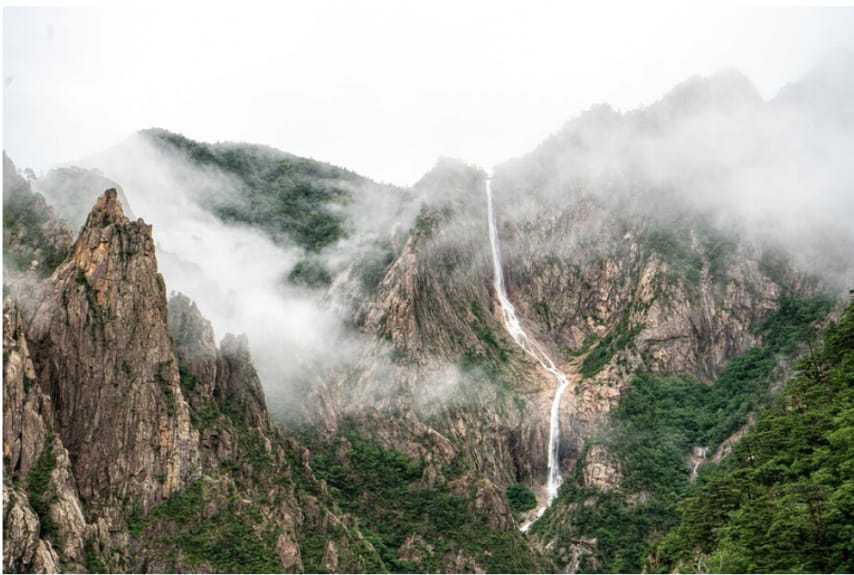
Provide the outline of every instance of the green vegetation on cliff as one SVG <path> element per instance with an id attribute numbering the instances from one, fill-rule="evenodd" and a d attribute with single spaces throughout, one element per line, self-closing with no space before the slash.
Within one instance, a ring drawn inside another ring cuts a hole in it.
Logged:
<path id="1" fill-rule="evenodd" d="M 850 304 L 839 323 L 828 330 L 822 347 L 813 351 L 798 364 L 797 375 L 787 383 L 783 399 L 762 415 L 755 428 L 735 447 L 728 468 L 712 476 L 679 505 L 679 524 L 657 545 L 648 567 L 662 572 L 700 568 L 716 572 L 854 572 L 854 388 L 854 304 Z"/>
<path id="2" fill-rule="evenodd" d="M 766 408 L 771 401 L 768 390 L 780 359 L 790 356 L 815 333 L 813 323 L 824 317 L 830 306 L 828 298 L 788 296 L 782 299 L 779 308 L 755 328 L 763 342 L 733 359 L 712 387 L 687 374 L 663 375 L 645 372 L 637 374 L 614 411 L 612 433 L 592 440 L 605 446 L 618 459 L 623 477 L 620 491 L 604 492 L 582 485 L 582 463 L 577 466 L 574 476 L 563 484 L 554 509 L 571 509 L 571 525 L 567 528 L 562 515 L 551 509 L 533 528 L 534 532 L 557 540 L 558 546 L 568 548 L 572 540 L 582 537 L 596 538 L 595 554 L 588 557 L 582 570 L 610 572 L 639 572 L 644 566 L 644 559 L 663 534 L 678 524 L 677 504 L 693 492 L 687 458 L 694 445 L 713 449 L 745 423 L 748 414 Z M 701 468 L 700 480 L 714 472 L 710 463 Z"/>
<path id="3" fill-rule="evenodd" d="M 149 529 L 157 544 L 165 553 L 180 556 L 187 565 L 209 565 L 222 572 L 243 573 L 272 573 L 281 571 L 281 564 L 275 550 L 277 534 L 273 525 L 261 530 L 261 508 L 253 504 L 248 504 L 233 496 L 224 501 L 217 501 L 222 495 L 207 487 L 202 479 L 197 481 L 154 508 L 142 523 L 137 516 L 129 527 L 139 537 L 144 527 Z"/>
<path id="4" fill-rule="evenodd" d="M 454 556 L 473 561 L 488 572 L 519 573 L 541 571 L 542 567 L 515 526 L 499 530 L 489 524 L 490 517 L 474 508 L 475 488 L 465 486 L 464 478 L 455 476 L 452 468 L 446 469 L 446 478 L 437 482 L 424 482 L 425 463 L 404 454 L 384 447 L 371 438 L 356 423 L 345 425 L 339 441 L 334 444 L 318 443 L 313 444 L 311 465 L 316 478 L 326 480 L 330 496 L 338 501 L 343 511 L 359 518 L 359 529 L 379 553 L 382 563 L 368 566 L 369 571 L 410 572 L 435 572 L 449 569 L 448 558 Z"/>
<path id="5" fill-rule="evenodd" d="M 46 439 L 44 450 L 31 468 L 27 482 L 27 493 L 31 506 L 39 518 L 41 538 L 55 535 L 56 527 L 49 513 L 51 500 L 49 489 L 51 475 L 56 466 L 56 457 L 53 451 L 54 434 L 50 434 Z"/>
<path id="6" fill-rule="evenodd" d="M 584 359 L 581 368 L 581 372 L 584 377 L 591 377 L 597 373 L 610 361 L 614 354 L 621 350 L 631 343 L 636 335 L 638 335 L 644 326 L 640 323 L 629 327 L 628 316 L 623 316 L 617 326 L 604 337 L 592 350 Z"/>
<path id="7" fill-rule="evenodd" d="M 335 206 L 348 201 L 350 186 L 366 183 L 367 180 L 350 171 L 317 161 L 295 156 L 266 147 L 243 144 L 209 144 L 196 142 L 178 134 L 156 129 L 141 132 L 160 144 L 165 144 L 186 154 L 193 162 L 202 167 L 213 167 L 234 178 L 239 187 L 238 193 L 217 196 L 210 207 L 224 221 L 251 225 L 260 228 L 275 239 L 285 235 L 308 251 L 317 251 L 335 242 L 345 234 L 343 217 Z"/>

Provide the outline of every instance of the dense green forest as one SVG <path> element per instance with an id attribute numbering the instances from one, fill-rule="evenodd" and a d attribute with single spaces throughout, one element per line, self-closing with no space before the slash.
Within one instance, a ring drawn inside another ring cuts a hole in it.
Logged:
<path id="1" fill-rule="evenodd" d="M 677 568 L 684 571 L 705 570 L 715 572 L 854 572 L 854 302 L 850 303 L 838 324 L 830 327 L 825 336 L 824 344 L 799 361 L 797 373 L 786 385 L 784 396 L 761 416 L 754 431 L 743 438 L 725 464 L 698 486 L 678 507 L 679 523 L 656 547 L 647 564 L 651 570 L 669 572 Z"/>

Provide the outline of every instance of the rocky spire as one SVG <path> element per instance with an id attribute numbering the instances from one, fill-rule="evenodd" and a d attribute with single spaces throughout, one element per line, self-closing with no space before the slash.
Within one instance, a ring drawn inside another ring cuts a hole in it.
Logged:
<path id="1" fill-rule="evenodd" d="M 188 409 L 180 388 L 178 366 L 167 330 L 167 310 L 164 280 L 157 270 L 151 227 L 140 220 L 131 223 L 125 216 L 114 188 L 99 197 L 68 257 L 51 278 L 30 329 L 40 384 L 52 395 L 57 433 L 69 451 L 81 496 L 91 507 L 112 506 L 129 497 L 141 502 L 146 510 L 183 486 L 199 471 L 198 436 L 190 425 Z"/>
<path id="2" fill-rule="evenodd" d="M 212 326 L 202 315 L 195 304 L 184 294 L 176 294 L 169 299 L 169 332 L 172 337 L 179 362 L 185 372 L 192 375 L 194 384 L 191 390 L 184 390 L 191 405 L 199 411 L 208 399 L 214 398 L 220 409 L 227 411 L 240 418 L 240 423 L 256 429 L 271 431 L 272 426 L 267 409 L 262 386 L 251 359 L 248 339 L 245 334 L 236 335 L 229 333 L 224 336 L 219 349 L 216 348 Z"/>

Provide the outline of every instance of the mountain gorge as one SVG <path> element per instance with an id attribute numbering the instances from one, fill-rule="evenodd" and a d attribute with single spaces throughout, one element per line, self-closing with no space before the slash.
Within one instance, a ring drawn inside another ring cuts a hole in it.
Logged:
<path id="1" fill-rule="evenodd" d="M 854 239 L 845 224 L 820 225 L 830 207 L 845 215 L 848 168 L 835 153 L 811 153 L 792 168 L 793 139 L 851 142 L 850 123 L 799 121 L 831 113 L 813 108 L 809 78 L 767 103 L 738 72 L 688 81 L 651 106 L 625 114 L 600 105 L 574 119 L 530 154 L 495 167 L 492 172 L 445 158 L 410 189 L 380 184 L 344 169 L 259 146 L 200 143 L 163 130 L 147 130 L 80 166 L 26 181 L 4 155 L 4 568 L 9 571 L 142 572 L 572 572 L 845 570 L 852 560 L 845 539 L 853 519 L 850 492 L 850 312 L 842 312 L 852 269 L 844 256 Z M 559 406 L 558 468 L 564 483 L 539 520 L 536 509 L 545 504 L 553 377 L 508 335 L 493 281 L 485 186 L 490 177 L 506 287 L 524 330 L 570 380 Z M 810 543 L 797 564 L 794 547 L 759 558 L 750 551 L 753 540 L 773 548 L 774 539 L 757 525 L 766 520 L 774 534 L 792 524 L 791 536 Z M 794 411 L 816 423 L 807 445 L 778 438 L 803 424 Z M 847 86 L 829 85 L 818 70 L 827 101 L 844 102 Z M 809 202 L 788 193 L 813 175 L 817 184 Z M 797 169 L 795 182 L 782 182 L 778 172 Z M 768 202 L 771 185 L 790 201 Z"/>

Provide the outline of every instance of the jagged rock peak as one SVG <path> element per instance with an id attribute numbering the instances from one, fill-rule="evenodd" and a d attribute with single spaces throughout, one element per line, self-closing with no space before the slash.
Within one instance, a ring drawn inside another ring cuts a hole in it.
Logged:
<path id="1" fill-rule="evenodd" d="M 184 294 L 172 292 L 168 304 L 168 320 L 169 332 L 178 348 L 186 348 L 212 350 L 215 356 L 216 347 L 212 325 L 201 313 L 194 301 Z"/>
<path id="2" fill-rule="evenodd" d="M 132 223 L 125 216 L 115 189 L 109 189 L 98 198 L 75 244 L 71 257 L 61 264 L 47 282 L 46 295 L 32 323 L 32 336 L 42 389 L 50 389 L 57 416 L 56 431 L 71 455 L 82 500 L 88 504 L 116 506 L 128 497 L 135 497 L 146 510 L 183 487 L 198 471 L 197 433 L 190 427 L 188 408 L 180 389 L 178 365 L 167 330 L 167 309 L 164 279 L 158 272 L 151 227 L 140 220 Z"/>
<path id="3" fill-rule="evenodd" d="M 143 299 L 148 296 L 157 297 L 158 305 L 162 301 L 164 305 L 156 307 L 163 311 L 165 324 L 165 286 L 157 268 L 154 243 L 152 235 L 152 228 L 141 219 L 131 223 L 124 213 L 116 189 L 112 188 L 105 191 L 96 201 L 78 238 L 73 247 L 72 265 L 76 268 L 76 282 L 86 281 L 96 293 L 108 288 L 124 291 L 126 285 L 138 281 L 146 283 L 146 289 L 139 290 L 139 297 L 130 299 Z M 117 302 L 115 298 L 102 298 L 99 293 L 98 303 Z M 62 268 L 56 272 L 62 276 Z M 152 279 L 155 283 L 149 285 Z"/>
<path id="4" fill-rule="evenodd" d="M 245 422 L 252 428 L 270 430 L 271 426 L 263 391 L 259 377 L 252 363 L 248 338 L 244 333 L 238 335 L 227 333 L 217 350 L 212 325 L 201 313 L 195 303 L 184 294 L 176 293 L 171 296 L 168 305 L 168 329 L 174 343 L 178 361 L 184 370 L 195 377 L 195 383 L 187 396 L 188 402 L 198 410 L 203 410 L 211 397 L 217 397 L 234 412 L 242 414 Z"/>
<path id="5" fill-rule="evenodd" d="M 86 227 L 90 227 L 96 225 L 102 227 L 109 224 L 123 221 L 127 219 L 120 201 L 118 199 L 118 192 L 116 188 L 109 188 L 97 200 L 90 213 L 86 223 Z"/>

